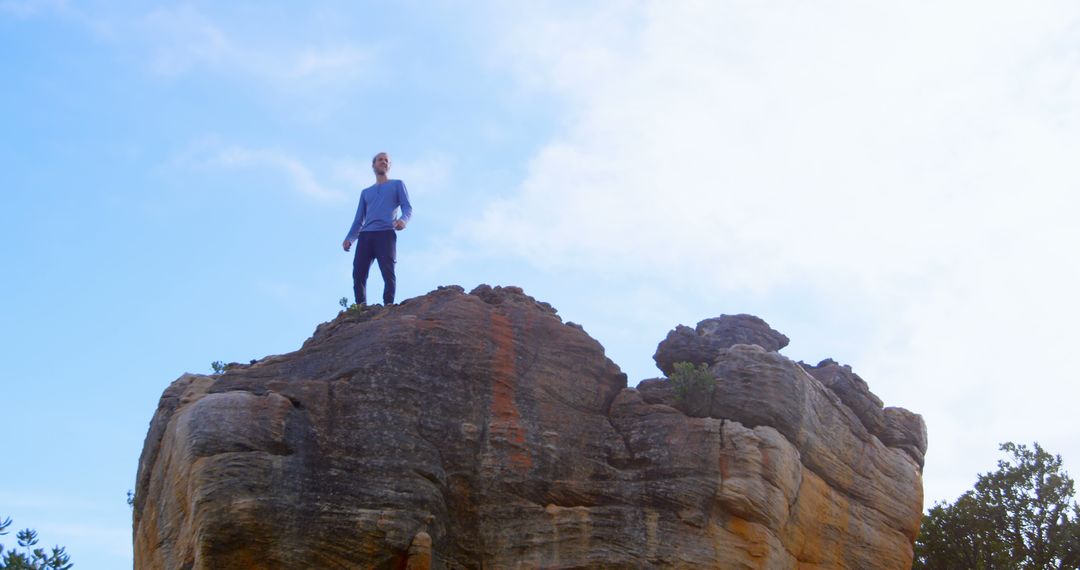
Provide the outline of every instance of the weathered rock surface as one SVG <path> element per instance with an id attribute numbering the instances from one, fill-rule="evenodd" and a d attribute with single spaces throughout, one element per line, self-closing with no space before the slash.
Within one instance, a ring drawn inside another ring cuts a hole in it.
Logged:
<path id="1" fill-rule="evenodd" d="M 798 364 L 776 353 L 788 340 L 754 316 L 722 317 L 672 331 L 656 353 L 661 369 L 683 360 L 706 363 L 716 383 L 690 398 L 677 398 L 668 380 L 645 380 L 634 390 L 595 340 L 516 288 L 480 287 L 471 293 L 449 286 L 397 306 L 345 313 L 321 326 L 299 351 L 230 369 L 219 377 L 184 375 L 165 390 L 150 426 L 139 467 L 134 513 L 135 567 L 172 569 L 275 568 L 909 568 L 922 507 L 921 464 L 927 442 L 920 416 L 882 404 L 850 370 L 826 360 L 815 368 Z"/>
<path id="2" fill-rule="evenodd" d="M 927 436 L 926 429 L 921 417 L 902 408 L 884 407 L 882 401 L 870 391 L 866 382 L 852 371 L 849 366 L 841 365 L 830 359 L 826 359 L 815 366 L 803 365 L 804 369 L 838 396 L 845 405 L 855 414 L 866 429 L 881 440 L 885 445 L 905 450 L 922 468 L 927 444 Z"/>
<path id="3" fill-rule="evenodd" d="M 659 346 L 653 357 L 660 369 L 666 374 L 672 374 L 675 362 L 686 362 L 711 365 L 720 352 L 737 344 L 755 344 L 770 352 L 776 352 L 788 345 L 789 339 L 784 335 L 772 329 L 764 320 L 752 315 L 724 315 L 699 322 L 695 329 L 680 325 L 670 332 L 667 337 Z"/>

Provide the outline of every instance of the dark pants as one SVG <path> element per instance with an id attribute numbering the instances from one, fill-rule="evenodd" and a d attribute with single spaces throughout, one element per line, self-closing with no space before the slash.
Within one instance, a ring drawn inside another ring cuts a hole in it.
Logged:
<path id="1" fill-rule="evenodd" d="M 396 260 L 396 233 L 393 229 L 383 231 L 360 232 L 355 253 L 353 267 L 354 293 L 357 304 L 366 304 L 366 285 L 370 269 L 373 261 L 377 260 L 384 282 L 383 302 L 386 306 L 393 303 L 396 290 L 395 264 Z"/>

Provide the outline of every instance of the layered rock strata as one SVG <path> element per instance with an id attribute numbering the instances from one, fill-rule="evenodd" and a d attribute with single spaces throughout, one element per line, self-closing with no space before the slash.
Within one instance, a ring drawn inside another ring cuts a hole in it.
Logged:
<path id="1" fill-rule="evenodd" d="M 688 394 L 674 391 L 670 380 L 645 380 L 635 390 L 594 339 L 518 289 L 482 286 L 470 293 L 449 286 L 393 307 L 349 311 L 320 326 L 299 351 L 232 368 L 220 376 L 184 375 L 165 390 L 151 424 L 139 465 L 134 514 L 135 568 L 886 568 L 909 568 L 922 505 L 920 473 L 927 435 L 920 416 L 883 405 L 849 369 L 828 361 L 811 368 L 777 354 L 788 340 L 754 316 L 721 317 L 674 330 L 656 352 L 658 364 L 665 370 L 682 361 L 706 364 L 711 381 Z"/>

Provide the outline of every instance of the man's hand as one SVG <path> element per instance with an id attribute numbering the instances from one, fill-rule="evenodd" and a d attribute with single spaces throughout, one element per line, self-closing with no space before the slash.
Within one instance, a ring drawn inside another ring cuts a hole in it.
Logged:
<path id="1" fill-rule="evenodd" d="M 351 249 L 352 242 L 346 239 L 343 243 L 343 248 L 345 252 L 347 252 Z"/>
<path id="2" fill-rule="evenodd" d="M 393 221 L 393 225 L 394 229 L 399 231 L 404 229 L 406 226 L 405 222 L 400 219 L 396 219 Z"/>

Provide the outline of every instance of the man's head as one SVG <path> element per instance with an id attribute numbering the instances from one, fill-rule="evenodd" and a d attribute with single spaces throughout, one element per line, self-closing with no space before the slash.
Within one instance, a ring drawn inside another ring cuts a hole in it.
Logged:
<path id="1" fill-rule="evenodd" d="M 384 175 L 389 171 L 391 163 L 389 155 L 385 152 L 380 152 L 373 157 L 372 162 L 372 168 L 376 175 Z"/>

